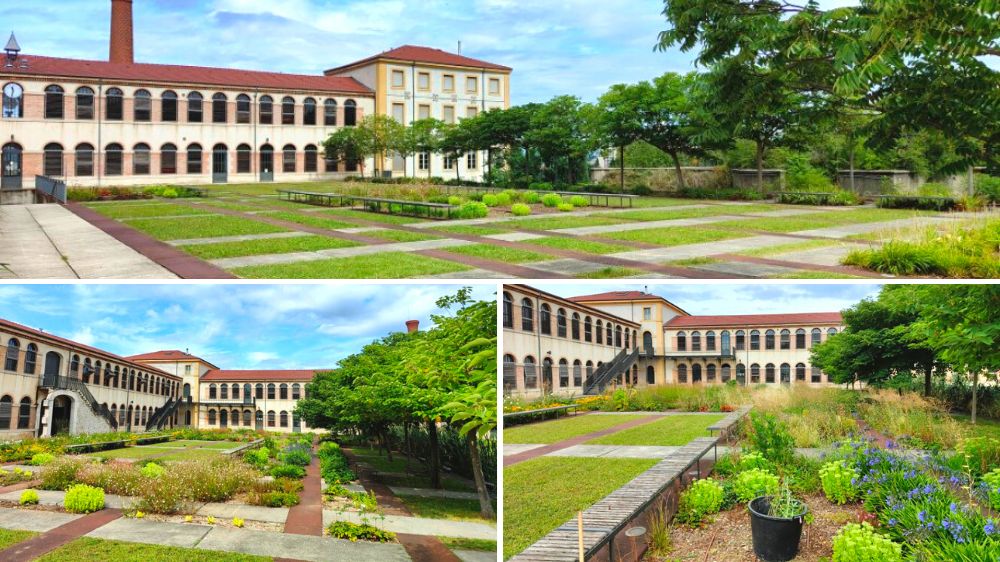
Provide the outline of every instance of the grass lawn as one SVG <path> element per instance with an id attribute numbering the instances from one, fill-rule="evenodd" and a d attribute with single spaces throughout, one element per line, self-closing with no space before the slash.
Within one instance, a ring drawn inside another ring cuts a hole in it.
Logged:
<path id="1" fill-rule="evenodd" d="M 222 458 L 221 450 L 217 449 L 185 449 L 154 459 L 158 462 L 182 461 L 195 460 L 212 460 Z"/>
<path id="2" fill-rule="evenodd" d="M 685 445 L 693 439 L 699 437 L 709 436 L 707 427 L 722 419 L 724 414 L 717 415 L 676 415 L 666 416 L 661 420 L 588 441 L 587 444 L 612 445 L 660 446 L 680 446 Z"/>
<path id="3" fill-rule="evenodd" d="M 607 217 L 561 217 L 557 215 L 552 215 L 545 218 L 527 219 L 520 219 L 502 223 L 506 226 L 513 228 L 518 228 L 532 230 L 553 230 L 597 226 L 604 226 L 620 224 L 631 222 L 626 220 Z"/>
<path id="4" fill-rule="evenodd" d="M 272 218 L 318 228 L 333 230 L 337 229 L 356 228 L 358 225 L 319 216 L 315 216 L 290 212 L 268 212 L 265 216 Z"/>
<path id="5" fill-rule="evenodd" d="M 816 213 L 799 217 L 759 218 L 737 221 L 731 221 L 712 224 L 711 227 L 721 229 L 750 230 L 773 232 L 792 232 L 855 224 L 897 220 L 927 215 L 929 213 L 906 210 L 874 209 L 855 209 L 847 211 L 835 211 Z"/>
<path id="6" fill-rule="evenodd" d="M 723 229 L 691 227 L 670 227 L 651 229 L 606 233 L 602 237 L 613 239 L 648 243 L 666 247 L 719 241 L 743 237 L 747 234 L 727 229 Z"/>
<path id="7" fill-rule="evenodd" d="M 337 210 L 323 211 L 319 215 L 337 216 L 347 218 L 356 219 L 380 223 L 398 225 L 403 225 L 428 222 L 424 219 L 367 212 L 362 210 L 350 209 L 335 209 Z"/>
<path id="8" fill-rule="evenodd" d="M 232 273 L 245 278 L 270 279 L 394 279 L 447 274 L 472 269 L 461 264 L 418 255 L 412 255 L 401 252 L 390 252 L 381 254 L 276 265 L 251 266 L 234 269 Z"/>
<path id="9" fill-rule="evenodd" d="M 760 204 L 752 205 L 713 205 L 702 208 L 671 210 L 644 210 L 610 214 L 602 214 L 597 216 L 606 216 L 638 221 L 651 221 L 685 219 L 727 215 L 738 215 L 750 213 L 774 211 L 782 208 L 774 205 Z"/>
<path id="10" fill-rule="evenodd" d="M 966 414 L 956 414 L 951 415 L 967 430 L 970 437 L 988 437 L 1000 439 L 1000 420 L 996 420 L 977 416 L 977 420 L 976 424 L 972 424 L 970 415 Z"/>
<path id="11" fill-rule="evenodd" d="M 633 277 L 641 275 L 645 273 L 644 271 L 632 268 L 616 267 L 609 267 L 597 271 L 576 275 L 575 278 L 582 279 L 619 279 Z"/>
<path id="12" fill-rule="evenodd" d="M 265 557 L 215 551 L 142 544 L 81 537 L 39 558 L 39 562 L 103 562 L 107 561 L 154 562 L 174 562 L 182 560 L 186 562 L 265 562 L 274 560 L 270 557 Z"/>
<path id="13" fill-rule="evenodd" d="M 737 252 L 737 255 L 741 255 L 751 257 L 767 257 L 778 256 L 789 253 L 838 246 L 843 244 L 836 240 L 808 240 L 806 241 L 767 247 L 757 248 Z"/>
<path id="14" fill-rule="evenodd" d="M 211 207 L 228 210 L 242 212 L 256 212 L 266 210 L 262 207 L 239 202 L 229 201 L 218 199 L 213 199 L 203 200 L 199 199 L 191 202 L 200 206 Z M 210 212 L 212 211 L 206 207 L 206 211 Z"/>
<path id="15" fill-rule="evenodd" d="M 379 481 L 386 485 L 396 487 L 431 488 L 429 477 L 417 475 L 397 476 L 388 476 L 381 474 L 378 477 Z M 453 478 L 446 475 L 442 475 L 441 482 L 444 489 L 449 491 L 470 492 L 476 491 L 473 485 L 463 480 Z"/>
<path id="16" fill-rule="evenodd" d="M 497 541 L 493 541 L 482 539 L 471 539 L 439 536 L 437 538 L 450 549 L 455 550 L 470 550 L 488 552 L 497 552 L 498 545 Z"/>
<path id="17" fill-rule="evenodd" d="M 488 225 L 480 226 L 452 226 L 441 228 L 435 228 L 434 231 L 444 232 L 463 235 L 484 236 L 502 234 L 511 232 L 511 229 L 503 227 L 502 223 L 497 226 Z"/>
<path id="18" fill-rule="evenodd" d="M 386 240 L 398 243 L 420 242 L 423 241 L 438 240 L 442 238 L 433 234 L 427 234 L 396 230 L 379 230 L 381 231 L 367 232 L 362 235 L 366 236 Z"/>
<path id="19" fill-rule="evenodd" d="M 181 247 L 185 252 L 206 260 L 236 257 L 318 251 L 323 250 L 358 246 L 358 243 L 321 236 L 306 236 L 290 238 L 269 239 L 186 246 Z"/>
<path id="20" fill-rule="evenodd" d="M 173 219 L 140 219 L 129 221 L 128 225 L 162 241 L 221 237 L 256 234 L 266 234 L 282 232 L 287 232 L 286 229 L 243 218 L 218 215 L 216 216 L 183 218 Z"/>
<path id="21" fill-rule="evenodd" d="M 121 220 L 126 219 L 162 217 L 188 215 L 201 215 L 211 213 L 209 209 L 199 209 L 181 205 L 166 203 L 138 205 L 102 205 L 88 206 L 92 209 L 110 218 Z"/>
<path id="22" fill-rule="evenodd" d="M 30 531 L 0 529 L 0 551 L 13 545 L 29 539 L 37 535 L 38 533 Z"/>
<path id="23" fill-rule="evenodd" d="M 650 196 L 644 196 L 637 199 L 633 202 L 634 207 L 639 208 L 651 208 L 690 205 L 699 204 L 703 202 L 700 200 L 677 198 L 673 198 Z"/>
<path id="24" fill-rule="evenodd" d="M 495 246 L 488 244 L 473 244 L 475 245 L 459 246 L 445 249 L 446 252 L 457 254 L 464 255 L 506 263 L 515 264 L 546 261 L 556 259 L 552 256 L 525 250 L 514 248 Z"/>
<path id="25" fill-rule="evenodd" d="M 391 462 L 387 457 L 378 453 L 374 449 L 357 447 L 352 447 L 351 451 L 357 456 L 359 461 L 363 462 L 370 465 L 379 472 L 413 472 L 415 471 L 424 472 L 425 465 L 419 462 L 402 455 L 394 454 Z"/>
<path id="26" fill-rule="evenodd" d="M 627 246 L 610 244 L 601 242 L 580 239 L 561 237 L 548 237 L 524 241 L 526 243 L 551 248 L 576 251 L 601 255 L 611 254 L 628 251 L 634 249 Z"/>
<path id="27" fill-rule="evenodd" d="M 503 558 L 507 559 L 519 553 L 557 527 L 572 518 L 577 511 L 585 509 L 659 462 L 653 459 L 615 459 L 542 457 L 504 468 L 504 507 Z"/>
<path id="28" fill-rule="evenodd" d="M 478 500 L 457 499 L 449 498 L 432 498 L 404 495 L 397 496 L 415 516 L 420 517 L 458 521 L 471 521 L 480 522 L 485 521 L 480 515 L 480 505 Z"/>
<path id="29" fill-rule="evenodd" d="M 568 417 L 551 421 L 516 426 L 504 429 L 504 442 L 522 444 L 551 444 L 571 438 L 610 428 L 643 417 L 642 414 L 591 414 L 587 415 Z"/>
<path id="30" fill-rule="evenodd" d="M 801 271 L 799 272 L 791 273 L 770 277 L 773 279 L 858 279 L 864 277 L 846 274 L 817 271 Z"/>

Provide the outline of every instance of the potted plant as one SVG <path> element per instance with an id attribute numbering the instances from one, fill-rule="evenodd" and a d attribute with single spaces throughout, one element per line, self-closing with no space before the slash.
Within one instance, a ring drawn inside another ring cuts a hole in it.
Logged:
<path id="1" fill-rule="evenodd" d="M 751 521 L 752 538 L 755 555 L 764 562 L 786 562 L 794 559 L 798 552 L 803 527 L 808 509 L 804 503 L 793 496 L 785 482 L 779 493 L 773 496 L 760 496 L 748 503 Z"/>

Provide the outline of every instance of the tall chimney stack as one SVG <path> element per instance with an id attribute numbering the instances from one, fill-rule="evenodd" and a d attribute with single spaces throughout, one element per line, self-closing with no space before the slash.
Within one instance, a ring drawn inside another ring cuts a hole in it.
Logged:
<path id="1" fill-rule="evenodd" d="M 112 0 L 112 11 L 110 41 L 110 54 L 109 59 L 110 63 L 127 64 L 134 64 L 133 25 L 133 17 L 132 0 Z"/>
<path id="2" fill-rule="evenodd" d="M 419 320 L 411 320 L 406 322 L 406 325 L 409 333 L 413 333 L 418 331 L 419 327 Z"/>

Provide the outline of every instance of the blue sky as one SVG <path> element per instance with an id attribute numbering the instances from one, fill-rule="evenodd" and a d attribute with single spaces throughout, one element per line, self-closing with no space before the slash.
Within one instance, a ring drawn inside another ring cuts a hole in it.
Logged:
<path id="1" fill-rule="evenodd" d="M 620 282 L 579 285 L 547 284 L 533 284 L 537 288 L 564 297 L 569 297 L 613 291 L 646 291 L 663 297 L 693 315 L 799 313 L 840 311 L 853 305 L 865 298 L 877 296 L 882 285 L 868 284 L 786 284 L 782 283 L 750 284 L 733 283 L 648 285 L 634 285 Z"/>
<path id="2" fill-rule="evenodd" d="M 653 52 L 658 33 L 666 28 L 662 0 L 547 0 L 539 3 L 518 0 L 154 0 L 135 0 L 136 58 L 143 62 L 243 68 L 313 74 L 405 44 L 418 44 L 454 51 L 461 40 L 467 55 L 515 67 L 512 91 L 515 105 L 570 93 L 592 102 L 612 84 L 650 79 L 667 71 L 694 71 L 693 55 L 677 51 Z M 14 29 L 26 54 L 107 60 L 110 0 L 61 0 L 57 2 L 0 2 L 0 30 Z M 856 4 L 851 0 L 819 0 L 822 7 Z"/>
<path id="3" fill-rule="evenodd" d="M 124 356 L 166 349 L 187 349 L 224 369 L 285 368 L 333 368 L 339 360 L 360 350 L 363 345 L 396 331 L 404 331 L 407 319 L 421 320 L 421 329 L 431 326 L 430 315 L 440 313 L 434 303 L 442 296 L 454 294 L 461 285 L 111 285 L 0 285 L 0 317 Z M 495 301 L 495 285 L 474 286 L 475 299 Z"/>

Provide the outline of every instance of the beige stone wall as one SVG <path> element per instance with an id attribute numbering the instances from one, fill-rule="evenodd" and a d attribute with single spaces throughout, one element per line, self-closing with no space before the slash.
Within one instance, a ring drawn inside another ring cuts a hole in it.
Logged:
<path id="1" fill-rule="evenodd" d="M 263 416 L 263 429 L 268 431 L 293 432 L 293 413 L 298 400 L 292 398 L 293 394 L 292 385 L 299 384 L 300 398 L 305 396 L 305 386 L 310 381 L 235 381 L 217 382 L 202 382 L 200 391 L 201 401 L 198 408 L 197 427 L 204 429 L 219 429 L 225 427 L 233 429 L 255 429 L 258 412 Z M 243 404 L 246 383 L 249 384 L 256 402 L 256 406 Z M 316 431 L 304 422 L 300 421 L 301 432 Z M 275 385 L 274 399 L 269 398 L 267 390 L 270 384 Z M 230 389 L 226 397 L 222 397 L 221 388 L 224 383 Z M 239 388 L 239 396 L 235 398 L 230 387 L 235 384 Z M 262 385 L 261 397 L 257 397 L 257 384 Z M 286 397 L 282 399 L 281 388 L 284 384 L 286 388 Z M 250 423 L 246 425 L 245 420 L 246 413 L 250 412 Z M 211 389 L 214 384 L 216 391 L 214 399 L 212 396 Z M 226 414 L 226 425 L 222 424 L 224 410 Z M 233 413 L 239 414 L 234 424 Z M 281 425 L 283 411 L 285 424 Z M 270 420 L 273 412 L 273 426 Z"/>

